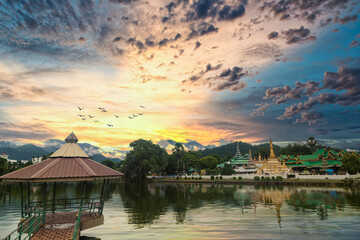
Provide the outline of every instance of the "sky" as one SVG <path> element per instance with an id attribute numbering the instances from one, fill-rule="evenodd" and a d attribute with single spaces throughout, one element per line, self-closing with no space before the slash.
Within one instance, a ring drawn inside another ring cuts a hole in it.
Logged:
<path id="1" fill-rule="evenodd" d="M 151 140 L 155 142 L 170 139 L 181 142 L 196 141 L 204 145 L 216 145 L 239 140 L 251 143 L 267 142 L 270 135 L 275 143 L 301 142 L 312 136 L 325 144 L 342 148 L 360 149 L 360 23 L 359 19 L 360 3 L 355 0 L 287 0 L 275 1 L 225 0 L 221 1 L 199 0 L 144 1 L 140 0 L 24 1 L 0 1 L 0 141 L 41 144 L 50 139 L 64 139 L 72 130 L 81 141 L 95 145 L 110 153 L 119 152 L 129 149 L 129 143 L 140 138 Z"/>

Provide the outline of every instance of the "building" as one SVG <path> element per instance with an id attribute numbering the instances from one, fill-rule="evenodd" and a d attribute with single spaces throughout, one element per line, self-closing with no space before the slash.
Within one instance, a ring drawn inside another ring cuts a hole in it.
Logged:
<path id="1" fill-rule="evenodd" d="M 270 143 L 269 141 L 270 149 L 270 155 L 269 157 L 258 171 L 259 174 L 272 175 L 280 175 L 290 173 L 290 169 L 286 166 L 284 162 L 281 163 L 277 157 L 275 155 L 273 149 L 272 139 L 270 137 Z"/>
<path id="2" fill-rule="evenodd" d="M 1 153 L 3 154 L 0 154 L 0 157 L 7 160 L 8 162 L 13 164 L 19 162 L 16 160 L 9 159 L 9 154 L 5 153 Z"/>
<path id="3" fill-rule="evenodd" d="M 42 157 L 32 157 L 32 162 L 33 164 L 38 163 L 42 161 Z"/>
<path id="4" fill-rule="evenodd" d="M 237 142 L 237 147 L 235 155 L 232 159 L 227 162 L 220 164 L 217 165 L 217 168 L 224 168 L 225 164 L 230 164 L 236 173 L 256 173 L 257 171 L 257 169 L 252 158 L 251 154 L 251 150 L 249 148 L 249 154 L 241 154 L 239 148 L 238 144 Z"/>
<path id="5" fill-rule="evenodd" d="M 341 161 L 342 157 L 349 153 L 343 150 L 339 152 L 335 152 L 334 150 L 318 149 L 314 154 L 310 155 L 301 155 L 297 156 L 289 155 L 282 155 L 278 158 L 283 162 L 294 171 L 305 174 L 332 174 L 337 173 L 342 165 Z"/>
<path id="6" fill-rule="evenodd" d="M 2 158 L 8 160 L 9 154 L 8 154 L 4 152 L 5 153 L 1 153 L 0 156 Z"/>

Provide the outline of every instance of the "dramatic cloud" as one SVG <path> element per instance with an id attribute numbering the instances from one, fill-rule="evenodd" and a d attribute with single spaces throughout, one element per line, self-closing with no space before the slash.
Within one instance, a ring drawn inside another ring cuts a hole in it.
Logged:
<path id="1" fill-rule="evenodd" d="M 325 72 L 323 80 L 320 82 L 308 82 L 304 84 L 297 83 L 297 86 L 293 89 L 287 86 L 281 88 L 267 89 L 265 99 L 271 98 L 275 98 L 276 103 L 279 104 L 285 102 L 287 98 L 298 99 L 305 95 L 306 96 L 310 96 L 307 101 L 292 105 L 286 108 L 284 114 L 277 118 L 281 120 L 290 118 L 302 112 L 302 120 L 307 119 L 314 123 L 314 119 L 310 119 L 310 116 L 315 117 L 324 117 L 321 115 L 313 113 L 315 112 L 304 113 L 318 104 L 324 105 L 325 104 L 338 104 L 344 106 L 355 106 L 360 104 L 360 69 L 351 69 L 342 67 L 336 72 Z M 330 91 L 334 89 L 337 93 Z M 319 87 L 320 83 L 324 86 Z M 301 122 L 299 119 L 297 123 Z"/>
<path id="2" fill-rule="evenodd" d="M 272 39 L 274 39 L 278 37 L 279 33 L 275 31 L 272 32 L 267 35 L 267 36 L 269 40 Z"/>
<path id="3" fill-rule="evenodd" d="M 283 36 L 286 40 L 286 42 L 287 44 L 302 43 L 306 41 L 312 41 L 316 40 L 316 37 L 314 36 L 310 36 L 310 31 L 308 28 L 304 28 L 304 26 L 299 27 L 301 28 L 295 29 L 297 28 L 292 28 L 281 32 L 282 38 Z"/>
<path id="4" fill-rule="evenodd" d="M 258 106 L 258 108 L 252 110 L 254 111 L 248 115 L 253 116 L 263 116 L 265 111 L 268 109 L 266 108 L 270 105 L 268 103 L 264 102 L 265 103 L 255 104 L 255 106 Z"/>
<path id="5" fill-rule="evenodd" d="M 293 123 L 308 123 L 308 125 L 312 125 L 317 123 L 318 121 L 324 117 L 325 116 L 321 113 L 319 113 L 314 111 L 306 112 L 306 111 L 301 113 L 301 119 L 295 119 L 297 120 Z"/>
<path id="6" fill-rule="evenodd" d="M 349 15 L 345 16 L 342 18 L 335 17 L 334 20 L 334 22 L 341 23 L 341 24 L 345 24 L 351 21 L 357 21 L 358 19 L 358 15 L 356 14 L 354 15 Z"/>

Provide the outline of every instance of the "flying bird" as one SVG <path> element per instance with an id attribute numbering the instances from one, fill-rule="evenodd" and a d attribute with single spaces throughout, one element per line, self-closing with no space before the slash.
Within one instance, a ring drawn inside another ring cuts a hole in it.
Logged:
<path id="1" fill-rule="evenodd" d="M 139 105 L 141 108 L 145 108 L 145 106 Z"/>
<path id="2" fill-rule="evenodd" d="M 113 115 L 117 118 L 119 118 L 119 116 L 117 115 Z"/>
<path id="3" fill-rule="evenodd" d="M 78 114 L 77 116 L 81 117 L 82 118 L 86 116 L 84 115 Z"/>
<path id="4" fill-rule="evenodd" d="M 85 109 L 78 106 L 79 111 L 80 110 L 81 110 Z"/>
<path id="5" fill-rule="evenodd" d="M 98 120 L 92 120 L 96 123 L 100 121 Z"/>
<path id="6" fill-rule="evenodd" d="M 133 117 L 137 117 L 137 115 L 133 114 L 132 115 Z"/>
<path id="7" fill-rule="evenodd" d="M 133 117 L 129 116 L 128 117 L 129 119 L 133 119 Z"/>
<path id="8" fill-rule="evenodd" d="M 108 111 L 104 108 L 100 111 L 102 112 L 106 112 Z"/>
<path id="9" fill-rule="evenodd" d="M 82 120 L 86 120 L 86 118 L 81 118 Z"/>
<path id="10" fill-rule="evenodd" d="M 145 113 L 138 113 L 139 116 L 143 115 Z"/>
<path id="11" fill-rule="evenodd" d="M 109 124 L 106 125 L 109 127 L 113 127 L 113 125 Z"/>
<path id="12" fill-rule="evenodd" d="M 93 118 L 95 117 L 91 115 L 88 115 L 90 119 Z"/>

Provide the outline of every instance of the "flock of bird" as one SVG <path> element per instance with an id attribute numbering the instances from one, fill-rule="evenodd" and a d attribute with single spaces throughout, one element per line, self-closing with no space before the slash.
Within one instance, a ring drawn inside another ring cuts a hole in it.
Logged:
<path id="1" fill-rule="evenodd" d="M 95 119 L 94 120 L 95 116 L 91 115 L 79 114 L 76 116 L 78 116 L 84 121 L 89 118 L 90 119 L 91 119 L 96 123 L 98 123 L 100 121 Z M 128 119 L 133 119 L 141 116 L 145 114 L 143 113 L 138 113 L 136 114 L 132 114 L 126 117 L 130 118 Z M 105 108 L 101 107 L 96 108 L 101 111 L 100 112 L 104 113 L 108 112 Z M 84 107 L 79 107 L 78 105 L 78 110 L 80 111 L 84 110 Z M 106 124 L 106 126 L 111 127 L 115 126 L 111 124 Z M 121 116 L 114 114 L 115 118 L 117 118 L 117 119 Z M 140 108 L 145 108 L 145 106 L 139 105 Z"/>

